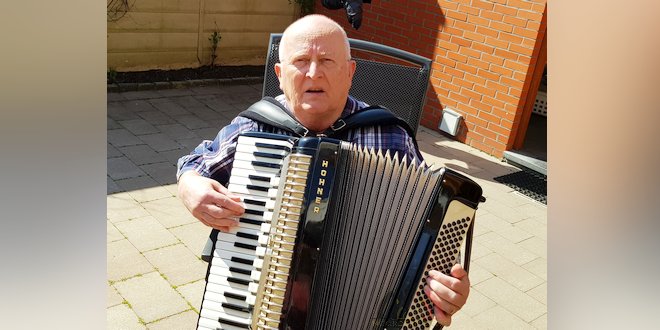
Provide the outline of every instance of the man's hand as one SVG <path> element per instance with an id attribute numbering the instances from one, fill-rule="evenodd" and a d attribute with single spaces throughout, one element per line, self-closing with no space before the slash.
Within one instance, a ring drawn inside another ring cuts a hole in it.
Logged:
<path id="1" fill-rule="evenodd" d="M 436 270 L 431 270 L 427 279 L 427 284 L 424 289 L 426 295 L 430 298 L 434 305 L 434 314 L 438 323 L 444 326 L 450 326 L 452 315 L 456 313 L 466 302 L 470 288 L 470 283 L 467 273 L 460 264 L 455 264 L 450 271 L 451 276 L 447 276 Z"/>
<path id="2" fill-rule="evenodd" d="M 238 225 L 237 218 L 245 212 L 244 206 L 239 197 L 229 192 L 226 188 L 216 181 L 199 175 L 194 171 L 187 171 L 179 177 L 178 188 L 178 196 L 186 207 L 192 214 L 196 218 L 206 225 L 225 232 Z"/>

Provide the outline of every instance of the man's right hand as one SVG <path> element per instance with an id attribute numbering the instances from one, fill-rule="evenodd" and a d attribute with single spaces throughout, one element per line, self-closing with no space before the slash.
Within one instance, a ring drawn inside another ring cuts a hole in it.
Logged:
<path id="1" fill-rule="evenodd" d="M 244 204 L 241 202 L 239 197 L 231 193 L 223 186 L 215 180 L 201 176 L 196 172 L 191 170 L 184 173 L 180 176 L 178 183 L 178 196 L 186 207 L 192 214 L 196 218 L 206 225 L 217 229 L 224 232 L 228 232 L 233 227 L 238 226 L 238 217 L 242 215 L 245 211 Z"/>

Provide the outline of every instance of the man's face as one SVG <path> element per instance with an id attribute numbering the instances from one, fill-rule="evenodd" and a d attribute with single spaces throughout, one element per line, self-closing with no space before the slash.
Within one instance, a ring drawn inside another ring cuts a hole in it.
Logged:
<path id="1" fill-rule="evenodd" d="M 346 45 L 342 35 L 338 30 L 330 33 L 312 35 L 301 33 L 290 37 L 286 46 L 285 58 L 280 59 L 280 63 L 276 64 L 275 70 L 280 82 L 280 87 L 284 93 L 294 114 L 305 124 L 305 120 L 317 116 L 331 116 L 334 120 L 340 115 L 345 105 L 355 69 L 355 62 L 348 59 Z"/>

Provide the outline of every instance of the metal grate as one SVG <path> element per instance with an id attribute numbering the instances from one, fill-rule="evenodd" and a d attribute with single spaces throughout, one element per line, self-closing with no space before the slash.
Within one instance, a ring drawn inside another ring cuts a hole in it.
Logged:
<path id="1" fill-rule="evenodd" d="M 547 177 L 539 173 L 528 170 L 524 170 L 493 178 L 498 182 L 502 183 L 531 198 L 547 205 Z"/>

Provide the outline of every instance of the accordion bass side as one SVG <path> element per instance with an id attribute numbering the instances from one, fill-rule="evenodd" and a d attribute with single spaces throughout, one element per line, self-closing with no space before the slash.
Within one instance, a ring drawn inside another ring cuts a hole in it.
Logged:
<path id="1" fill-rule="evenodd" d="M 474 216 L 479 203 L 485 201 L 480 186 L 465 176 L 446 168 L 433 169 L 423 164 L 414 164 L 388 153 L 384 154 L 332 139 L 316 137 L 299 139 L 264 133 L 244 133 L 239 139 L 239 149 L 242 140 L 268 141 L 272 139 L 289 139 L 292 148 L 283 156 L 277 179 L 272 180 L 268 195 L 271 199 L 272 214 L 262 226 L 263 236 L 257 249 L 258 261 L 253 262 L 248 290 L 254 295 L 239 304 L 250 318 L 245 321 L 221 316 L 214 320 L 214 328 L 289 329 L 427 329 L 435 326 L 432 303 L 423 292 L 429 270 L 434 269 L 447 274 L 462 256 L 464 268 L 468 269 Z M 217 313 L 205 310 L 215 305 L 206 298 L 211 280 L 207 279 L 207 287 L 198 325 L 202 330 L 209 320 L 201 320 Z M 257 170 L 269 153 L 259 150 L 249 170 Z M 224 301 L 221 306 L 235 307 L 237 303 Z M 224 259 L 217 262 L 214 254 L 215 267 L 223 267 Z M 241 171 L 235 163 L 231 176 Z M 232 277 L 230 266 L 226 276 Z M 229 288 L 223 288 L 224 292 L 234 292 Z M 231 278 L 227 285 L 232 286 Z"/>

